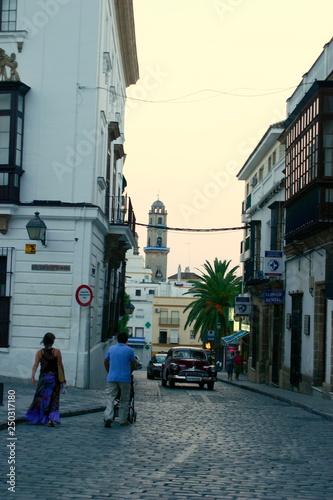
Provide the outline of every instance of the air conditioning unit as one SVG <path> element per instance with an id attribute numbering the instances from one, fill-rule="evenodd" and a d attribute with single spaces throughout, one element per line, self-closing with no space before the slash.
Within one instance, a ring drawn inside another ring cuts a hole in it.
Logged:
<path id="1" fill-rule="evenodd" d="M 253 176 L 255 177 L 252 177 L 250 184 L 253 188 L 257 183 L 257 176 Z"/>
<path id="2" fill-rule="evenodd" d="M 159 308 L 155 308 L 155 313 L 159 313 L 160 311 L 160 309 Z"/>

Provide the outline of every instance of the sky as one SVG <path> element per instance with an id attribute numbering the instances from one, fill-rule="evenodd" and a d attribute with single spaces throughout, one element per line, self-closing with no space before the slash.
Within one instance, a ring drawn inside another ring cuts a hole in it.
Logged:
<path id="1" fill-rule="evenodd" d="M 137 222 L 147 225 L 149 208 L 156 199 L 161 199 L 168 213 L 167 224 L 170 228 L 195 229 L 241 228 L 241 206 L 245 196 L 245 182 L 237 180 L 237 174 L 269 126 L 286 118 L 286 102 L 333 35 L 333 0 L 208 0 L 134 0 L 134 12 L 140 79 L 128 88 L 125 118 L 125 148 L 126 158 L 124 171 Z M 167 245 L 169 249 L 167 275 L 176 274 L 179 264 L 184 272 L 186 266 L 193 272 L 202 271 L 205 261 L 212 263 L 216 259 L 231 261 L 230 267 L 240 266 L 236 273 L 241 274 L 240 245 L 243 236 L 243 229 L 200 233 L 168 230 Z M 140 255 L 147 242 L 147 228 L 138 225 Z"/>

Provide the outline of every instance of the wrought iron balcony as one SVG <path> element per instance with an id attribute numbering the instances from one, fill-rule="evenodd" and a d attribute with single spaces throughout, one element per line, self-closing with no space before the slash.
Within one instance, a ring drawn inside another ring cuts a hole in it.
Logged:
<path id="1" fill-rule="evenodd" d="M 245 261 L 244 262 L 244 270 L 243 279 L 245 285 L 258 284 L 262 282 L 266 282 L 269 281 L 265 275 L 263 269 L 263 258 L 258 257 L 254 258 L 251 258 Z"/>
<path id="2" fill-rule="evenodd" d="M 131 201 L 130 197 L 124 196 L 117 197 L 112 195 L 111 199 L 110 216 L 110 225 L 124 225 L 128 226 L 131 231 L 134 236 L 135 234 L 135 226 L 136 220 Z"/>

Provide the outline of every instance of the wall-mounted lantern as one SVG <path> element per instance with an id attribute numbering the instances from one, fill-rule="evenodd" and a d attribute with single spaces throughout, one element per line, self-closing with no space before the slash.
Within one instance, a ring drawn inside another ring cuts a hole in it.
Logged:
<path id="1" fill-rule="evenodd" d="M 33 240 L 39 240 L 45 247 L 46 245 L 45 239 L 46 237 L 46 231 L 47 227 L 43 220 L 41 220 L 39 216 L 39 212 L 35 212 L 35 217 L 28 222 L 26 226 L 27 231 L 30 239 Z"/>
<path id="2" fill-rule="evenodd" d="M 130 302 L 129 302 L 124 305 L 124 307 L 125 313 L 130 315 L 133 314 L 134 310 L 135 310 L 135 306 Z"/>

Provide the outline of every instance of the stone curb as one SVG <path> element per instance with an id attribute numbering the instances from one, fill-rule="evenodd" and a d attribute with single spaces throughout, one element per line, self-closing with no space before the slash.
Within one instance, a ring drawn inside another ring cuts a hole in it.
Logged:
<path id="1" fill-rule="evenodd" d="M 292 399 L 279 395 L 270 393 L 259 389 L 254 387 L 250 387 L 246 385 L 235 383 L 235 381 L 231 382 L 218 378 L 219 381 L 226 384 L 235 386 L 245 390 L 258 393 L 262 395 L 276 399 L 280 401 L 291 405 L 297 407 L 301 408 L 309 412 L 317 415 L 330 421 L 333 421 L 333 415 L 317 409 L 303 403 L 294 401 Z"/>
<path id="2" fill-rule="evenodd" d="M 65 418 L 83 415 L 93 413 L 101 412 L 105 410 L 105 406 L 98 406 L 100 407 L 95 407 L 79 410 L 65 411 L 60 413 L 60 418 Z M 28 423 L 27 419 L 24 417 L 18 417 L 14 420 L 16 424 L 24 423 Z M 7 421 L 4 423 L 0 423 L 0 431 L 3 430 L 7 429 L 8 425 Z"/>

